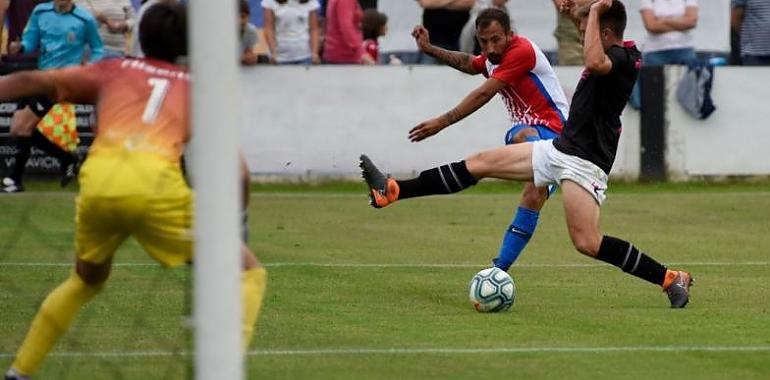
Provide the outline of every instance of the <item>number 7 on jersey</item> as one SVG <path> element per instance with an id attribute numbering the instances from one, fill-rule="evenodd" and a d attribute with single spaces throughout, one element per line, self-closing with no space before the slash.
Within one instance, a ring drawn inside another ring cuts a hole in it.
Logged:
<path id="1" fill-rule="evenodd" d="M 150 124 L 154 123 L 167 93 L 169 86 L 169 81 L 168 79 L 152 77 L 148 79 L 148 84 L 153 87 L 142 117 L 142 121 L 146 124 Z"/>

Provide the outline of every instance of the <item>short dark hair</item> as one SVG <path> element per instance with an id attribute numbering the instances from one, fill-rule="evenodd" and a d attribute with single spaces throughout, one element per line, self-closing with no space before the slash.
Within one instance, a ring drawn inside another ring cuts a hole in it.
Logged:
<path id="1" fill-rule="evenodd" d="M 140 41 L 142 50 L 147 57 L 163 60 L 174 63 L 181 56 L 187 55 L 187 33 L 186 10 L 185 6 L 179 3 L 159 2 L 146 10 L 139 25 Z"/>
<path id="2" fill-rule="evenodd" d="M 611 7 L 604 13 L 600 17 L 600 25 L 603 29 L 605 27 L 612 30 L 618 38 L 623 38 L 624 33 L 627 23 L 627 15 L 625 6 L 620 0 L 613 0 Z M 580 7 L 576 12 L 577 17 L 587 17 L 590 11 L 590 7 L 594 3 L 592 2 Z"/>
<path id="3" fill-rule="evenodd" d="M 618 0 L 614 0 L 611 7 L 600 17 L 600 25 L 604 26 L 612 30 L 618 38 L 623 38 L 625 29 L 627 24 L 627 16 L 626 9 L 623 3 Z"/>
<path id="4" fill-rule="evenodd" d="M 490 26 L 492 22 L 498 22 L 503 28 L 506 33 L 511 31 L 511 23 L 509 15 L 505 11 L 495 8 L 488 8 L 481 11 L 478 15 L 475 22 L 476 29 L 482 29 L 486 28 Z"/>
<path id="5" fill-rule="evenodd" d="M 363 35 L 364 39 L 375 39 L 380 36 L 380 32 L 383 26 L 387 25 L 388 18 L 386 14 L 379 12 L 375 9 L 368 9 L 364 11 L 362 23 L 362 27 Z"/>
<path id="6" fill-rule="evenodd" d="M 246 0 L 241 0 L 240 3 L 240 12 L 241 14 L 250 15 L 251 13 L 249 2 Z"/>

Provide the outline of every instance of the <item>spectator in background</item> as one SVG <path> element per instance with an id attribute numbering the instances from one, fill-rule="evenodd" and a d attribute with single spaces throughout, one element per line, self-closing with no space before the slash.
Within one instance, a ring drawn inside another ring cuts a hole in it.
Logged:
<path id="1" fill-rule="evenodd" d="M 342 64 L 372 64 L 377 63 L 364 53 L 362 24 L 363 20 L 363 10 L 357 0 L 329 0 L 326 13 L 326 28 L 323 57 L 325 63 Z"/>
<path id="2" fill-rule="evenodd" d="M 73 4 L 72 0 L 55 0 L 35 7 L 24 31 L 21 42 L 15 41 L 9 45 L 9 52 L 13 54 L 23 52 L 40 52 L 37 65 L 41 70 L 70 67 L 84 63 L 86 47 L 90 47 L 90 62 L 99 61 L 103 55 L 103 45 L 98 33 L 98 25 L 89 12 Z M 2 179 L 2 192 L 11 193 L 23 191 L 22 177 L 31 152 L 32 143 L 43 149 L 58 159 L 61 165 L 62 175 L 61 183 L 64 187 L 76 176 L 79 163 L 77 157 L 72 153 L 63 149 L 46 138 L 36 127 L 40 121 L 55 104 L 50 99 L 41 96 L 27 98 L 19 101 L 11 123 L 11 135 L 16 139 L 16 152 L 14 156 L 14 163 L 10 165 L 8 176 Z"/>
<path id="3" fill-rule="evenodd" d="M 280 64 L 315 64 L 320 63 L 319 51 L 320 33 L 318 15 L 319 4 L 318 0 L 263 0 L 262 5 L 264 12 L 264 31 L 270 54 L 270 62 Z"/>
<path id="4" fill-rule="evenodd" d="M 466 53 L 476 55 L 480 54 L 480 48 L 475 36 L 476 30 L 475 21 L 479 13 L 486 8 L 496 8 L 507 12 L 506 4 L 508 0 L 476 0 L 470 12 L 470 18 L 463 28 L 461 32 L 459 43 L 459 50 Z"/>
<path id="5" fill-rule="evenodd" d="M 770 65 L 770 1 L 766 0 L 731 0 L 731 27 L 735 30 L 739 32 L 740 40 L 740 50 L 742 61 L 744 65 Z"/>
<path id="6" fill-rule="evenodd" d="M 76 4 L 90 11 L 99 24 L 99 34 L 104 44 L 104 54 L 106 58 L 117 57 L 125 57 L 127 49 L 127 38 L 128 34 L 133 28 L 135 21 L 135 12 L 130 0 L 76 0 Z"/>
<path id="7" fill-rule="evenodd" d="M 386 35 L 388 30 L 388 17 L 383 13 L 379 12 L 375 9 L 367 9 L 364 13 L 362 25 L 364 43 L 364 54 L 369 57 L 364 60 L 376 63 L 380 62 L 379 57 L 379 45 L 378 38 Z M 401 64 L 400 60 L 394 56 L 390 56 L 389 63 L 394 64 Z"/>
<path id="8" fill-rule="evenodd" d="M 39 4 L 49 0 L 0 0 L 0 30 L 4 29 L 4 25 L 7 15 L 7 22 L 8 42 L 18 41 L 21 37 L 24 29 L 33 10 Z M 29 60 L 33 61 L 37 59 L 37 54 L 24 54 L 21 60 Z M 5 50 L 8 51 L 8 45 Z M 0 55 L 0 62 L 2 58 Z"/>
<path id="9" fill-rule="evenodd" d="M 566 4 L 571 3 L 575 1 L 567 0 L 552 0 L 557 12 L 557 26 L 553 34 L 556 39 L 558 45 L 557 52 L 557 63 L 560 65 L 583 65 L 583 49 L 579 33 L 577 22 L 570 13 L 571 7 Z"/>
<path id="10" fill-rule="evenodd" d="M 246 65 L 250 65 L 258 63 L 258 56 L 254 50 L 254 46 L 258 43 L 258 35 L 256 26 L 255 26 L 249 22 L 251 13 L 249 3 L 245 0 L 241 0 L 239 14 L 240 12 L 239 23 L 240 27 L 239 31 L 240 41 L 240 59 L 242 64 Z"/>
<path id="11" fill-rule="evenodd" d="M 417 0 L 420 5 L 423 9 L 422 24 L 428 31 L 433 45 L 447 50 L 460 51 L 460 37 L 462 30 L 467 23 L 470 17 L 470 9 L 475 5 L 475 0 Z M 427 64 L 434 64 L 439 63 L 434 58 L 426 54 L 421 54 L 420 59 L 420 63 Z"/>
<path id="12" fill-rule="evenodd" d="M 377 9 L 388 17 L 388 34 L 380 40 L 380 49 L 382 58 L 381 62 L 384 62 L 386 58 L 394 57 L 405 64 L 414 64 L 418 62 L 419 58 L 419 53 L 415 46 L 414 41 L 411 35 L 414 26 L 420 23 L 421 11 L 419 4 L 415 1 L 391 1 L 386 0 L 379 1 Z"/>
<path id="13" fill-rule="evenodd" d="M 643 52 L 642 61 L 643 65 L 686 64 L 696 59 L 693 38 L 689 31 L 697 26 L 698 16 L 698 9 L 697 0 L 642 0 L 640 5 L 642 19 L 644 26 L 648 32 L 643 44 Z M 630 104 L 638 110 L 641 106 L 641 99 L 639 85 L 641 81 L 637 81 L 630 99 Z"/>

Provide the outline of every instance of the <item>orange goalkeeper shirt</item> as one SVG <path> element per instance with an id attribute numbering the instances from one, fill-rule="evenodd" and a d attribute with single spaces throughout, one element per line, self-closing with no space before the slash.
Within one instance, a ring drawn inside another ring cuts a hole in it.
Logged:
<path id="1" fill-rule="evenodd" d="M 56 99 L 66 101 L 95 104 L 98 120 L 96 124 L 96 136 L 88 155 L 108 155 L 112 153 L 147 153 L 160 156 L 177 163 L 190 136 L 188 108 L 189 74 L 185 68 L 162 61 L 150 59 L 109 59 L 91 65 L 48 71 L 46 75 L 51 75 L 56 88 Z"/>

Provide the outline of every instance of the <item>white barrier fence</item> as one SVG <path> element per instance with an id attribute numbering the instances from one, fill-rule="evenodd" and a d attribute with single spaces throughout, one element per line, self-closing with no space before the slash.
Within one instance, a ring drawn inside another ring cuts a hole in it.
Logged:
<path id="1" fill-rule="evenodd" d="M 421 121 L 444 113 L 453 107 L 471 90 L 484 81 L 482 76 L 469 76 L 441 66 L 387 66 L 371 67 L 352 66 L 262 67 L 242 69 L 242 145 L 254 177 L 288 180 L 321 177 L 348 177 L 357 175 L 358 154 L 366 153 L 393 174 L 408 174 L 440 164 L 461 159 L 476 151 L 501 145 L 510 122 L 502 102 L 497 98 L 463 121 L 420 143 L 410 143 L 407 138 L 408 130 Z M 667 164 L 672 178 L 685 179 L 691 176 L 770 175 L 770 162 L 763 146 L 770 142 L 766 101 L 770 95 L 770 68 L 718 67 L 712 95 L 718 109 L 708 120 L 696 120 L 687 115 L 675 101 L 673 88 L 682 68 L 667 68 Z M 616 178 L 635 179 L 639 174 L 640 158 L 639 113 L 627 107 L 623 117 L 623 135 L 612 175 Z M 570 97 L 579 77 L 581 67 L 557 67 L 557 74 Z"/>

